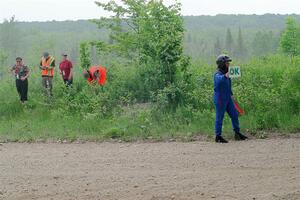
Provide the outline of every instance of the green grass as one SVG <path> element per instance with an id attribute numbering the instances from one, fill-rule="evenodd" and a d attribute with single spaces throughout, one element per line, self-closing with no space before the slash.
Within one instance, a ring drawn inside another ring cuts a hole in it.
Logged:
<path id="1" fill-rule="evenodd" d="M 212 101 L 212 75 L 215 68 L 199 62 L 192 66 L 193 82 L 196 86 L 194 90 L 190 91 L 190 102 L 174 111 L 160 111 L 155 103 L 136 103 L 134 96 L 138 96 L 139 92 L 130 81 L 136 79 L 126 76 L 134 76 L 134 72 L 124 73 L 124 69 L 118 68 L 118 74 L 113 74 L 114 80 L 108 82 L 104 90 L 94 89 L 87 86 L 78 74 L 75 78 L 75 86 L 71 89 L 66 91 L 59 76 L 55 77 L 54 88 L 54 98 L 50 100 L 42 95 L 39 75 L 34 70 L 29 82 L 29 102 L 25 106 L 19 103 L 13 79 L 9 77 L 0 80 L 0 142 L 14 141 L 23 142 L 55 140 L 53 141 L 64 140 L 71 141 L 80 140 L 101 141 L 113 139 L 126 141 L 145 140 L 161 140 L 176 139 L 184 141 L 189 141 L 196 137 L 201 136 L 212 138 L 214 134 L 214 111 Z M 266 138 L 270 132 L 289 134 L 300 132 L 300 72 L 299 68 L 300 62 L 299 57 L 293 61 L 283 56 L 272 56 L 254 60 L 242 66 L 242 80 L 233 80 L 233 88 L 236 98 L 246 111 L 246 115 L 240 118 L 241 127 L 243 132 L 259 138 Z M 230 119 L 226 115 L 223 130 L 225 136 L 229 138 L 233 136 Z"/>
<path id="2" fill-rule="evenodd" d="M 192 119 L 182 117 L 182 110 L 175 113 L 161 114 L 162 113 L 152 114 L 153 110 L 148 106 L 145 108 L 140 108 L 134 112 L 127 110 L 135 109 L 135 107 L 131 107 L 124 109 L 124 111 L 116 115 L 104 118 L 92 116 L 85 118 L 79 116 L 63 115 L 58 115 L 54 112 L 46 108 L 37 107 L 32 109 L 30 106 L 20 106 L 18 102 L 14 102 L 18 110 L 17 115 L 14 110 L 9 117 L 1 117 L 0 128 L 0 141 L 5 142 L 11 141 L 16 142 L 44 141 L 51 140 L 57 141 L 61 140 L 74 141 L 78 140 L 101 141 L 113 139 L 126 141 L 145 140 L 167 140 L 172 138 L 184 141 L 188 141 L 199 135 L 209 137 L 213 137 L 213 132 L 214 116 L 213 111 L 200 112 L 194 113 Z M 270 131 L 287 133 L 300 131 L 297 124 L 299 121 L 299 116 L 289 117 L 282 117 L 279 127 L 266 130 Z M 260 138 L 261 133 L 255 122 L 254 115 L 246 116 L 240 118 L 241 125 L 243 132 L 254 135 Z M 229 117 L 226 116 L 223 130 L 226 137 L 232 137 L 231 123 Z"/>
<path id="3" fill-rule="evenodd" d="M 2 117 L 0 124 L 0 137 L 2 141 L 29 141 L 53 139 L 56 140 L 64 140 L 64 139 L 72 141 L 79 139 L 88 140 L 95 140 L 99 141 L 111 139 L 121 139 L 127 141 L 145 139 L 152 139 L 161 140 L 169 138 L 175 138 L 184 137 L 188 131 L 196 133 L 196 130 L 199 131 L 199 123 L 189 124 L 185 123 L 181 124 L 175 123 L 170 116 L 159 116 L 165 118 L 162 122 L 152 118 L 150 108 L 146 108 L 129 113 L 123 112 L 118 115 L 105 118 L 101 118 L 93 116 L 84 119 L 78 116 L 58 116 L 47 109 L 36 108 L 32 110 L 26 106 L 19 108 L 18 115 L 11 115 L 11 117 Z M 203 132 L 209 130 L 209 126 L 203 126 Z"/>

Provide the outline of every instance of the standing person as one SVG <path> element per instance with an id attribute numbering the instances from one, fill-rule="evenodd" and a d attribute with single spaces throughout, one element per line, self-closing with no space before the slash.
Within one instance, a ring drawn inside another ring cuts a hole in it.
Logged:
<path id="1" fill-rule="evenodd" d="M 45 92 L 49 95 L 47 96 L 52 96 L 53 80 L 55 64 L 55 61 L 54 57 L 50 56 L 48 52 L 44 52 L 46 53 L 43 53 L 43 57 L 41 58 L 40 65 L 42 80 L 42 84 L 45 90 Z"/>
<path id="2" fill-rule="evenodd" d="M 101 66 L 93 66 L 88 70 L 83 72 L 83 74 L 85 78 L 88 82 L 88 83 L 92 85 L 97 83 L 98 85 L 103 86 L 105 85 L 106 79 L 106 68 L 105 68 Z"/>
<path id="3" fill-rule="evenodd" d="M 21 57 L 17 57 L 16 59 L 16 63 L 11 69 L 11 70 L 14 74 L 16 79 L 16 86 L 18 94 L 19 94 L 21 103 L 25 103 L 28 99 L 28 85 L 29 69 L 28 67 L 24 65 Z"/>
<path id="4" fill-rule="evenodd" d="M 239 124 L 238 113 L 234 105 L 233 100 L 233 95 L 231 87 L 231 80 L 229 77 L 228 67 L 230 66 L 231 58 L 226 55 L 219 55 L 216 62 L 217 64 L 217 71 L 214 75 L 214 93 L 213 100 L 216 112 L 215 128 L 215 132 L 216 136 L 215 141 L 218 143 L 227 143 L 229 142 L 222 137 L 222 128 L 223 120 L 225 112 L 227 112 L 231 119 L 235 134 L 235 140 L 244 140 L 248 138 L 240 133 L 240 128 Z"/>
<path id="5" fill-rule="evenodd" d="M 72 62 L 67 59 L 67 54 L 63 53 L 62 56 L 62 61 L 59 66 L 60 72 L 62 76 L 63 80 L 67 87 L 72 85 L 73 81 L 73 67 Z"/>

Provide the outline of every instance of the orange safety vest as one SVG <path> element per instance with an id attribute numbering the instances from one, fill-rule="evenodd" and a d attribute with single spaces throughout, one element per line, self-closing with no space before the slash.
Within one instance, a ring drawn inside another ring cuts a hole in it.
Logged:
<path id="1" fill-rule="evenodd" d="M 101 66 L 95 66 L 91 67 L 88 71 L 89 75 L 90 73 L 90 78 L 89 78 L 86 80 L 90 83 L 94 83 L 97 79 L 98 78 L 94 76 L 95 72 L 99 71 L 99 75 L 100 75 L 98 82 L 98 84 L 102 86 L 105 85 L 106 79 L 106 68 L 105 68 Z"/>
<path id="2" fill-rule="evenodd" d="M 49 67 L 54 60 L 55 59 L 51 56 L 46 60 L 43 56 L 42 61 L 42 67 Z M 54 67 L 51 69 L 49 69 L 41 70 L 41 74 L 42 76 L 46 76 L 53 77 L 54 75 Z"/>

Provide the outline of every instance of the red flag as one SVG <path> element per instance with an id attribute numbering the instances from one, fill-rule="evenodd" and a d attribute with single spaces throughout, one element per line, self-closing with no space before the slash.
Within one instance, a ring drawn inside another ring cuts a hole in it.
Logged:
<path id="1" fill-rule="evenodd" d="M 241 108 L 237 102 L 237 101 L 234 100 L 234 103 L 235 107 L 239 114 L 241 116 L 245 115 L 245 111 Z"/>

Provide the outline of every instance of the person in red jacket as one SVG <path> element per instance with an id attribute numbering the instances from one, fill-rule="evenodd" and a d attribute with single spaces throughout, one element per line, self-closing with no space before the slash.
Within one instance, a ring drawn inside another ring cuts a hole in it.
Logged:
<path id="1" fill-rule="evenodd" d="M 67 59 L 67 54 L 63 53 L 62 56 L 62 61 L 59 66 L 60 72 L 62 76 L 63 80 L 67 87 L 72 85 L 73 81 L 73 67 L 72 62 Z"/>
<path id="2" fill-rule="evenodd" d="M 85 78 L 88 82 L 88 83 L 92 85 L 97 84 L 101 86 L 104 86 L 106 81 L 106 68 L 105 68 L 101 66 L 93 66 L 88 70 L 83 72 L 83 74 Z"/>

